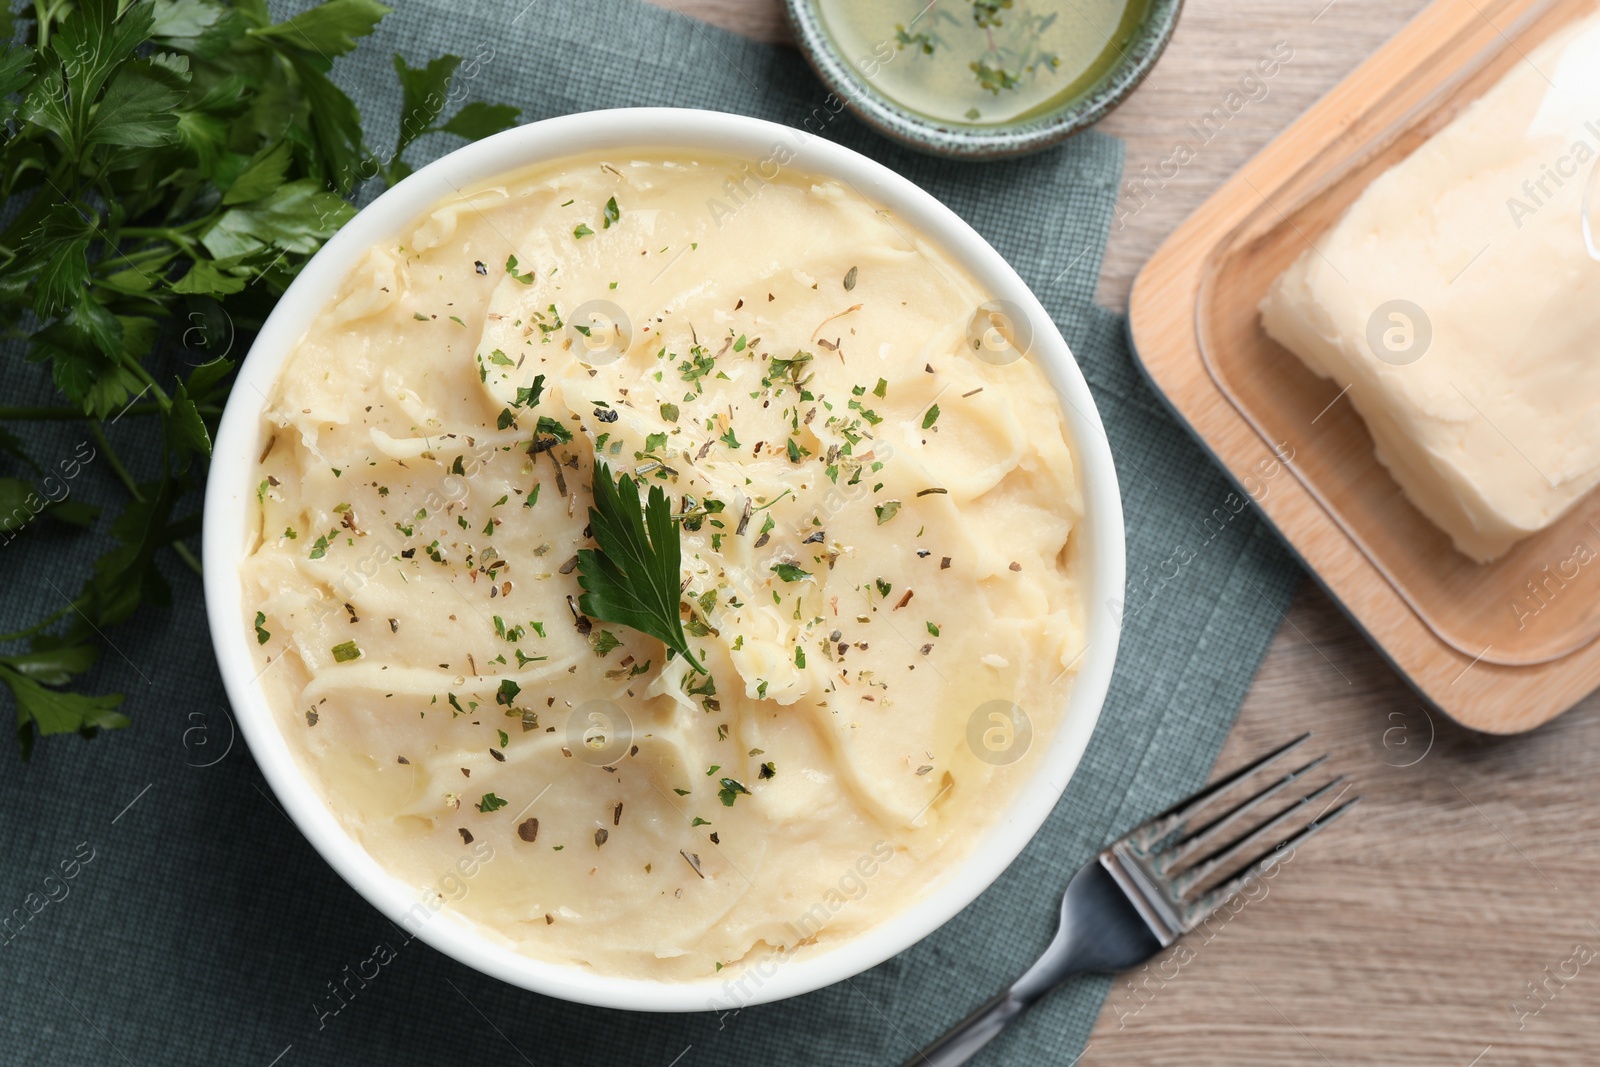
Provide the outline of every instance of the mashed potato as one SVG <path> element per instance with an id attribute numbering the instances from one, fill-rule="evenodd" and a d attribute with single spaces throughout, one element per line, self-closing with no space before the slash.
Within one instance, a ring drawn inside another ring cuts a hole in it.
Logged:
<path id="1" fill-rule="evenodd" d="M 260 459 L 260 537 L 240 568 L 265 686 L 293 751 L 347 829 L 384 868 L 530 956 L 618 975 L 688 980 L 773 952 L 818 952 L 899 912 L 956 863 L 1036 770 L 1064 707 L 1083 636 L 1072 532 L 1082 504 L 1055 394 L 1035 365 L 994 340 L 982 293 L 956 264 L 848 187 L 724 158 L 614 154 L 543 166 L 452 197 L 389 245 L 372 249 L 294 350 L 263 413 L 271 440 Z M 679 531 L 682 625 L 704 675 L 643 632 L 580 612 L 578 550 L 594 545 L 588 526 L 596 459 L 666 493 Z M 466 854 L 473 872 L 447 902 L 435 888 Z"/>

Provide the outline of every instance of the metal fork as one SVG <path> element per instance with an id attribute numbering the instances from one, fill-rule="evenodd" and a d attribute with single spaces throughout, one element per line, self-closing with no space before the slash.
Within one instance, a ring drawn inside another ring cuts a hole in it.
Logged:
<path id="1" fill-rule="evenodd" d="M 907 1062 L 904 1067 L 952 1067 L 963 1064 L 1060 982 L 1083 973 L 1122 971 L 1145 962 L 1206 919 L 1361 799 L 1358 795 L 1318 817 L 1228 874 L 1237 857 L 1292 821 L 1346 780 L 1345 774 L 1300 797 L 1262 823 L 1219 845 L 1223 832 L 1323 763 L 1327 755 L 1311 760 L 1190 830 L 1189 823 L 1238 785 L 1304 744 L 1312 736 L 1309 732 L 1134 828 L 1104 849 L 1075 875 L 1064 894 L 1058 932 L 1045 952 L 1020 978 Z M 1219 875 L 1225 876 L 1203 892 L 1196 892 Z"/>

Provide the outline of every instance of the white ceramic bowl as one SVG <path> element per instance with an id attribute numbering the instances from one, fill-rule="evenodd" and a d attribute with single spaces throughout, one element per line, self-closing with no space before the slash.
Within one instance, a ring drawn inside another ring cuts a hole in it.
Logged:
<path id="1" fill-rule="evenodd" d="M 1059 393 L 1084 492 L 1085 516 L 1078 530 L 1088 621 L 1087 646 L 1066 711 L 1034 773 L 999 824 L 987 829 L 968 856 L 904 910 L 868 932 L 818 955 L 757 968 L 755 988 L 734 988 L 726 978 L 671 982 L 610 977 L 521 955 L 445 909 L 421 925 L 417 937 L 460 962 L 520 987 L 567 1000 L 608 1007 L 652 1011 L 708 1010 L 759 1003 L 802 994 L 860 973 L 930 934 L 980 895 L 1024 848 L 1058 801 L 1088 744 L 1107 691 L 1120 635 L 1115 609 L 1124 588 L 1123 516 L 1111 451 L 1089 390 L 1065 342 L 1033 294 L 996 251 L 953 212 L 914 184 L 864 156 L 804 132 L 751 118 L 700 110 L 621 109 L 554 118 L 512 129 L 457 150 L 415 173 L 360 212 L 307 265 L 274 309 L 244 361 L 219 427 L 206 493 L 203 541 L 206 595 L 212 638 L 229 698 L 254 758 L 289 816 L 328 863 L 377 909 L 396 922 L 417 900 L 418 889 L 387 874 L 347 833 L 300 770 L 258 685 L 236 566 L 248 547 L 253 460 L 262 450 L 264 401 L 293 346 L 370 246 L 387 243 L 454 191 L 538 162 L 604 149 L 679 148 L 763 160 L 780 144 L 792 152 L 795 171 L 839 178 L 944 247 L 995 298 L 1010 301 L 1033 326 L 1032 354 Z"/>

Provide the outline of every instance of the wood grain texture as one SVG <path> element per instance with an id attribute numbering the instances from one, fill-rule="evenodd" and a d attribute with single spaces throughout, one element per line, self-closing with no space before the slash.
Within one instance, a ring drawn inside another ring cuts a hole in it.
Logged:
<path id="1" fill-rule="evenodd" d="M 1176 952 L 1118 981 L 1080 1062 L 1083 1067 L 1438 1065 L 1445 1067 L 1592 1064 L 1600 1051 L 1600 957 L 1577 963 L 1574 944 L 1600 954 L 1600 806 L 1593 800 L 1600 763 L 1600 698 L 1593 697 L 1533 733 L 1507 738 L 1473 733 L 1421 710 L 1413 694 L 1321 591 L 1308 580 L 1275 638 L 1217 765 L 1222 772 L 1301 731 L 1314 729 L 1337 769 L 1352 775 L 1363 804 L 1274 878 L 1267 895 L 1245 907 L 1180 966 Z M 1189 0 L 1177 35 L 1146 83 L 1099 127 L 1128 143 L 1122 226 L 1114 228 L 1101 279 L 1101 302 L 1121 308 L 1137 270 L 1172 230 L 1242 164 L 1393 34 L 1424 4 L 1415 0 Z M 1290 41 L 1296 55 L 1197 157 L 1151 196 L 1130 195 L 1127 184 L 1170 155 L 1186 124 L 1211 109 L 1276 40 Z M 706 0 L 658 1 L 755 37 L 781 23 L 781 0 L 716 3 Z"/>

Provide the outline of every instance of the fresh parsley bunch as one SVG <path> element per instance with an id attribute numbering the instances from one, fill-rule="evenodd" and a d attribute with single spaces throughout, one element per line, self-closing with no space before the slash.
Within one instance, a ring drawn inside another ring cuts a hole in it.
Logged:
<path id="1" fill-rule="evenodd" d="M 394 57 L 404 99 L 396 148 L 385 158 L 369 147 L 354 102 L 327 77 L 336 58 L 351 51 L 391 9 L 373 0 L 329 0 L 276 24 L 261 0 L 35 0 L 27 15 L 0 10 L 0 134 L 0 314 L 31 362 L 48 364 L 62 407 L 0 407 L 0 450 L 47 485 L 52 484 L 22 441 L 28 421 L 81 421 L 99 456 L 126 488 L 127 502 L 109 525 L 117 545 L 97 560 L 73 601 L 21 631 L 0 635 L 0 648 L 25 649 L 0 656 L 0 679 L 14 696 L 23 758 L 38 736 L 124 727 L 120 694 L 87 695 L 69 687 L 95 660 L 102 632 L 169 594 L 155 560 L 169 552 L 198 573 L 200 564 L 184 542 L 199 530 L 200 515 L 192 509 L 234 363 L 222 355 L 174 374 L 160 370 L 196 328 L 248 337 L 305 262 L 355 212 L 349 200 L 365 178 L 394 182 L 410 171 L 400 154 L 424 133 L 445 132 L 473 140 L 516 123 L 515 108 L 473 102 L 441 121 L 461 58 L 447 54 L 417 69 Z M 0 538 L 35 536 L 39 513 L 85 527 L 99 521 L 98 509 L 42 494 L 28 477 L 0 477 Z M 157 462 L 126 466 L 111 447 L 102 425 L 122 418 L 159 420 L 161 446 Z"/>

